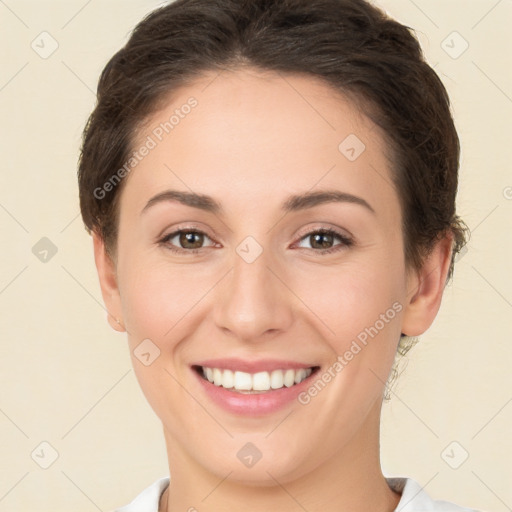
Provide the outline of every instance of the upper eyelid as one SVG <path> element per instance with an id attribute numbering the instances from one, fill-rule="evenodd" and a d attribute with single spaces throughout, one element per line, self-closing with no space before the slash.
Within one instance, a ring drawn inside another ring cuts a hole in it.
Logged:
<path id="1" fill-rule="evenodd" d="M 314 233 L 321 232 L 331 232 L 336 235 L 344 238 L 353 239 L 352 234 L 345 230 L 341 228 L 336 228 L 332 226 L 325 225 L 314 228 L 307 228 L 303 231 L 301 230 L 297 236 L 299 237 L 299 240 Z"/>
<path id="2" fill-rule="evenodd" d="M 215 238 L 211 236 L 208 232 L 203 229 L 198 228 L 194 227 L 180 227 L 171 231 L 167 234 L 165 234 L 159 237 L 160 241 L 162 239 L 167 239 L 172 238 L 179 234 L 184 232 L 187 233 L 192 232 L 200 234 L 207 236 L 210 240 L 215 241 Z"/>

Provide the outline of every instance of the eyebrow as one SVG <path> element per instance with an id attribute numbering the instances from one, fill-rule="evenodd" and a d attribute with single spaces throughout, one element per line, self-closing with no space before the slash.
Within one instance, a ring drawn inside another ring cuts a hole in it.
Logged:
<path id="1" fill-rule="evenodd" d="M 348 193 L 335 190 L 322 190 L 318 191 L 313 191 L 291 196 L 283 203 L 281 207 L 284 212 L 291 212 L 305 210 L 322 204 L 335 202 L 356 204 L 362 206 L 374 214 L 376 213 L 370 204 L 362 198 Z M 156 195 L 149 200 L 141 212 L 141 215 L 156 204 L 164 202 L 170 202 L 175 201 L 187 206 L 195 208 L 218 215 L 223 215 L 223 209 L 219 202 L 210 196 L 196 193 L 173 190 L 167 190 Z"/>

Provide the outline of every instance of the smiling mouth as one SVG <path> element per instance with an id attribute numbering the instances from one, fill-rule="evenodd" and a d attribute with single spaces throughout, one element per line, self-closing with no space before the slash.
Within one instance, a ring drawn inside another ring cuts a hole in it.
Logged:
<path id="1" fill-rule="evenodd" d="M 245 394 L 256 394 L 265 393 L 291 387 L 301 383 L 319 370 L 320 366 L 313 366 L 308 368 L 294 369 L 278 369 L 270 372 L 266 371 L 254 373 L 250 373 L 225 369 L 197 366 L 192 366 L 193 370 L 202 378 L 208 381 L 215 386 L 224 388 L 230 391 Z"/>

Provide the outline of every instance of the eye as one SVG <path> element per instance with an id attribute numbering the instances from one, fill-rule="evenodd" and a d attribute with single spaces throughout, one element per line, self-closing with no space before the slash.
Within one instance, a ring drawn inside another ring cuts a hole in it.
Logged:
<path id="1" fill-rule="evenodd" d="M 200 251 L 205 247 L 201 246 L 204 242 L 205 238 L 210 239 L 206 233 L 195 229 L 179 229 L 165 236 L 159 240 L 159 244 L 162 244 L 170 250 L 177 253 L 196 253 Z"/>
<path id="2" fill-rule="evenodd" d="M 320 249 L 316 251 L 322 254 L 327 254 L 341 250 L 345 247 L 349 247 L 353 245 L 353 240 L 344 234 L 330 228 L 322 228 L 317 230 L 309 232 L 300 239 L 303 240 L 310 241 L 312 251 L 313 249 Z M 336 238 L 342 242 L 337 245 L 333 245 L 334 241 Z"/>
<path id="3" fill-rule="evenodd" d="M 189 228 L 183 228 L 166 235 L 157 242 L 173 252 L 182 254 L 189 253 L 197 253 L 206 247 L 204 245 L 205 239 L 212 240 L 207 234 L 200 230 Z M 322 254 L 327 254 L 341 250 L 354 244 L 353 240 L 349 237 L 331 228 L 322 228 L 310 232 L 303 236 L 299 239 L 309 241 L 312 247 L 306 248 Z M 333 246 L 335 239 L 338 239 L 341 243 Z M 213 242 L 210 246 L 215 246 Z"/>

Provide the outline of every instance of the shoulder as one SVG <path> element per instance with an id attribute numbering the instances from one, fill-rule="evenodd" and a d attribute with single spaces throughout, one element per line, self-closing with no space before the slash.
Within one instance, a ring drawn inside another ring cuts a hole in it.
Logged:
<path id="1" fill-rule="evenodd" d="M 110 512 L 158 512 L 159 501 L 162 494 L 169 484 L 169 477 L 166 476 L 159 479 L 145 489 L 139 494 L 128 504 L 120 508 L 117 508 Z"/>
<path id="2" fill-rule="evenodd" d="M 389 477 L 385 479 L 392 490 L 401 493 L 401 498 L 396 510 L 402 512 L 480 512 L 476 510 L 460 506 L 448 501 L 438 500 L 433 500 L 419 483 L 412 478 L 400 477 Z"/>

